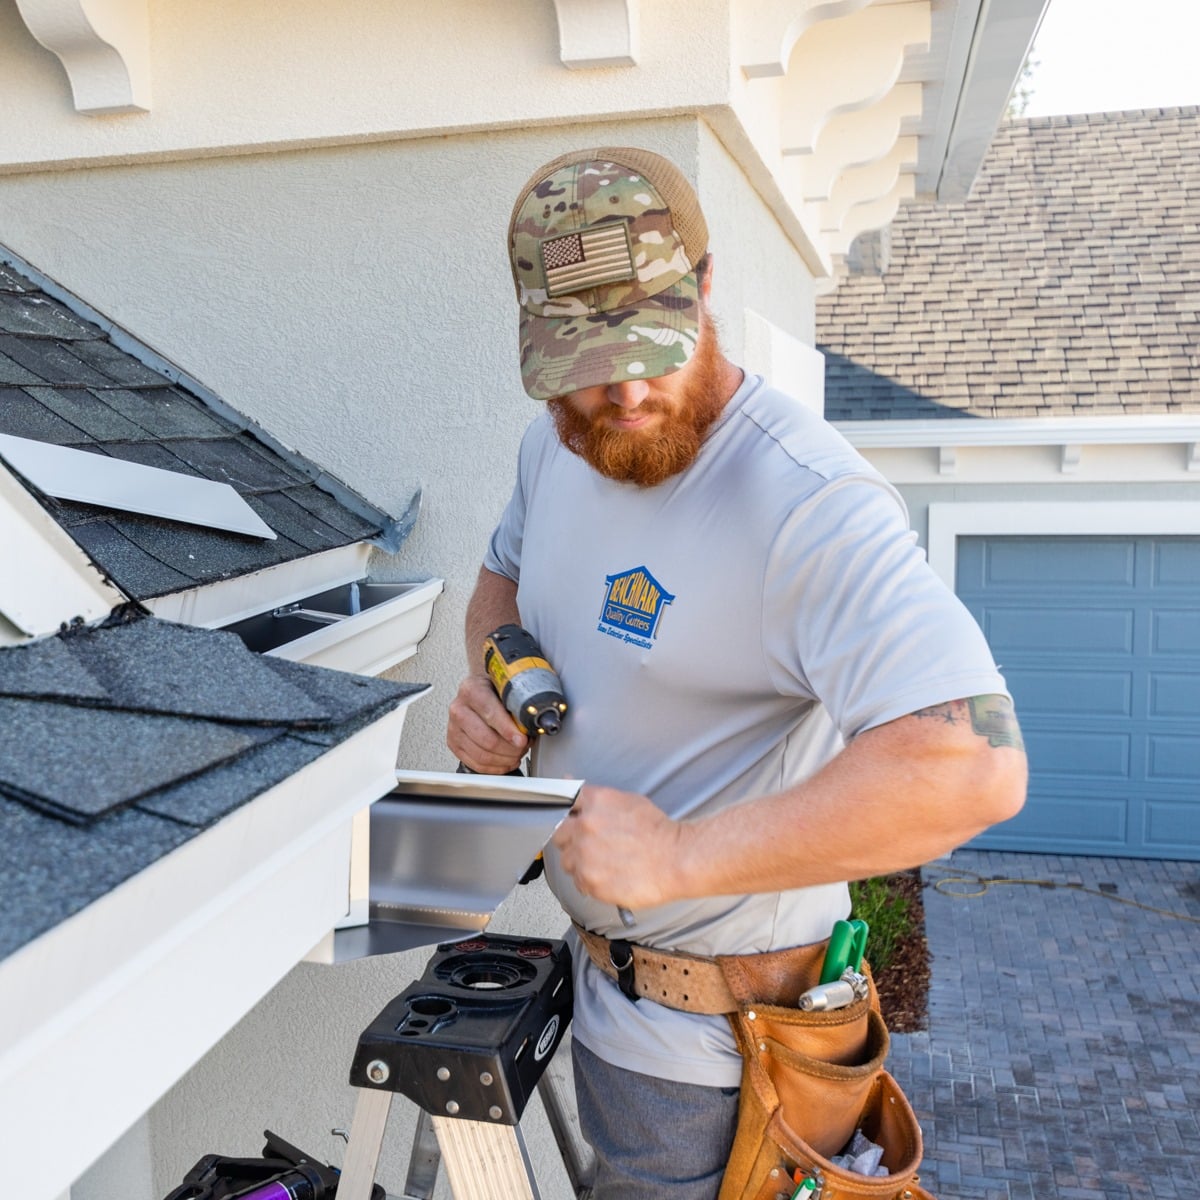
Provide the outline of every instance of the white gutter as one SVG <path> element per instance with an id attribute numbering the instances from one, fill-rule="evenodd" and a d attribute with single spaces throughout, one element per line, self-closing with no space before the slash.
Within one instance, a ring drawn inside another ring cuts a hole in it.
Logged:
<path id="1" fill-rule="evenodd" d="M 317 553 L 225 580 L 196 586 L 144 601 L 145 607 L 161 619 L 207 628 L 219 628 L 271 608 L 300 600 L 309 595 L 362 578 L 366 571 L 372 548 L 364 541 Z"/>

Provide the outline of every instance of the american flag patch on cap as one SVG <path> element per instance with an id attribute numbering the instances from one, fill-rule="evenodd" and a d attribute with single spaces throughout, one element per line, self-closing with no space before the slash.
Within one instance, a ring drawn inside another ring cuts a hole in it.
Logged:
<path id="1" fill-rule="evenodd" d="M 611 221 L 604 224 L 590 227 L 575 233 L 545 239 L 541 244 L 541 255 L 548 296 L 553 297 L 608 283 L 635 278 L 635 273 L 625 221 Z"/>

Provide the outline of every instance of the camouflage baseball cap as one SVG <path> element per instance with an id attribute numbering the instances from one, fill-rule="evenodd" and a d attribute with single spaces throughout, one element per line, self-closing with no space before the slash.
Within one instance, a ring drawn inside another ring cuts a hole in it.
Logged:
<path id="1" fill-rule="evenodd" d="M 699 331 L 700 303 L 694 267 L 707 250 L 708 232 L 695 192 L 676 166 L 661 156 L 643 149 L 606 147 L 565 154 L 542 166 L 522 189 L 509 225 L 510 259 L 520 307 L 519 346 L 525 390 L 536 399 L 546 399 L 586 387 L 666 375 L 684 366 L 694 351 Z"/>

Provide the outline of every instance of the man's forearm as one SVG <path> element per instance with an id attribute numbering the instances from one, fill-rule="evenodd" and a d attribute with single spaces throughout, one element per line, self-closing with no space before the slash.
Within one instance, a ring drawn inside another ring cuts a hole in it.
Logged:
<path id="1" fill-rule="evenodd" d="M 586 896 L 635 909 L 704 896 L 772 892 L 886 874 L 931 860 L 1018 811 L 1025 797 L 1026 763 L 1010 701 L 1001 696 L 957 700 L 925 709 L 863 733 L 812 778 L 785 791 L 744 802 L 704 818 L 673 820 L 643 795 L 586 784 L 570 815 L 553 835 L 563 866 Z"/>
<path id="2" fill-rule="evenodd" d="M 511 580 L 481 567 L 474 591 L 468 605 L 464 626 L 468 671 L 473 674 L 482 672 L 482 646 L 486 637 L 501 625 L 520 622 L 517 604 L 517 584 Z"/>
<path id="3" fill-rule="evenodd" d="M 688 895 L 735 894 L 863 878 L 915 866 L 944 854 L 996 822 L 1014 816 L 1024 801 L 1027 769 L 1019 731 L 1006 697 L 980 697 L 941 704 L 866 732 L 805 784 L 679 827 L 678 884 Z"/>

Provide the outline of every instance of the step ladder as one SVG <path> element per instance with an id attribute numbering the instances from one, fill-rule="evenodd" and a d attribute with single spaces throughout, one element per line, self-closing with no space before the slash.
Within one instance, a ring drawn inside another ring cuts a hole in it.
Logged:
<path id="1" fill-rule="evenodd" d="M 441 1162 L 455 1200 L 542 1200 L 519 1121 L 534 1090 L 538 1091 L 577 1200 L 588 1200 L 593 1158 L 580 1136 L 573 1104 L 568 1053 L 558 1053 L 568 1039 L 572 1002 L 570 949 L 562 941 L 480 934 L 466 941 L 439 946 L 421 978 L 390 1002 L 360 1036 L 351 1070 L 351 1082 L 359 1091 L 336 1200 L 370 1200 L 393 1097 L 399 1092 L 420 1108 L 403 1200 L 431 1200 Z"/>

